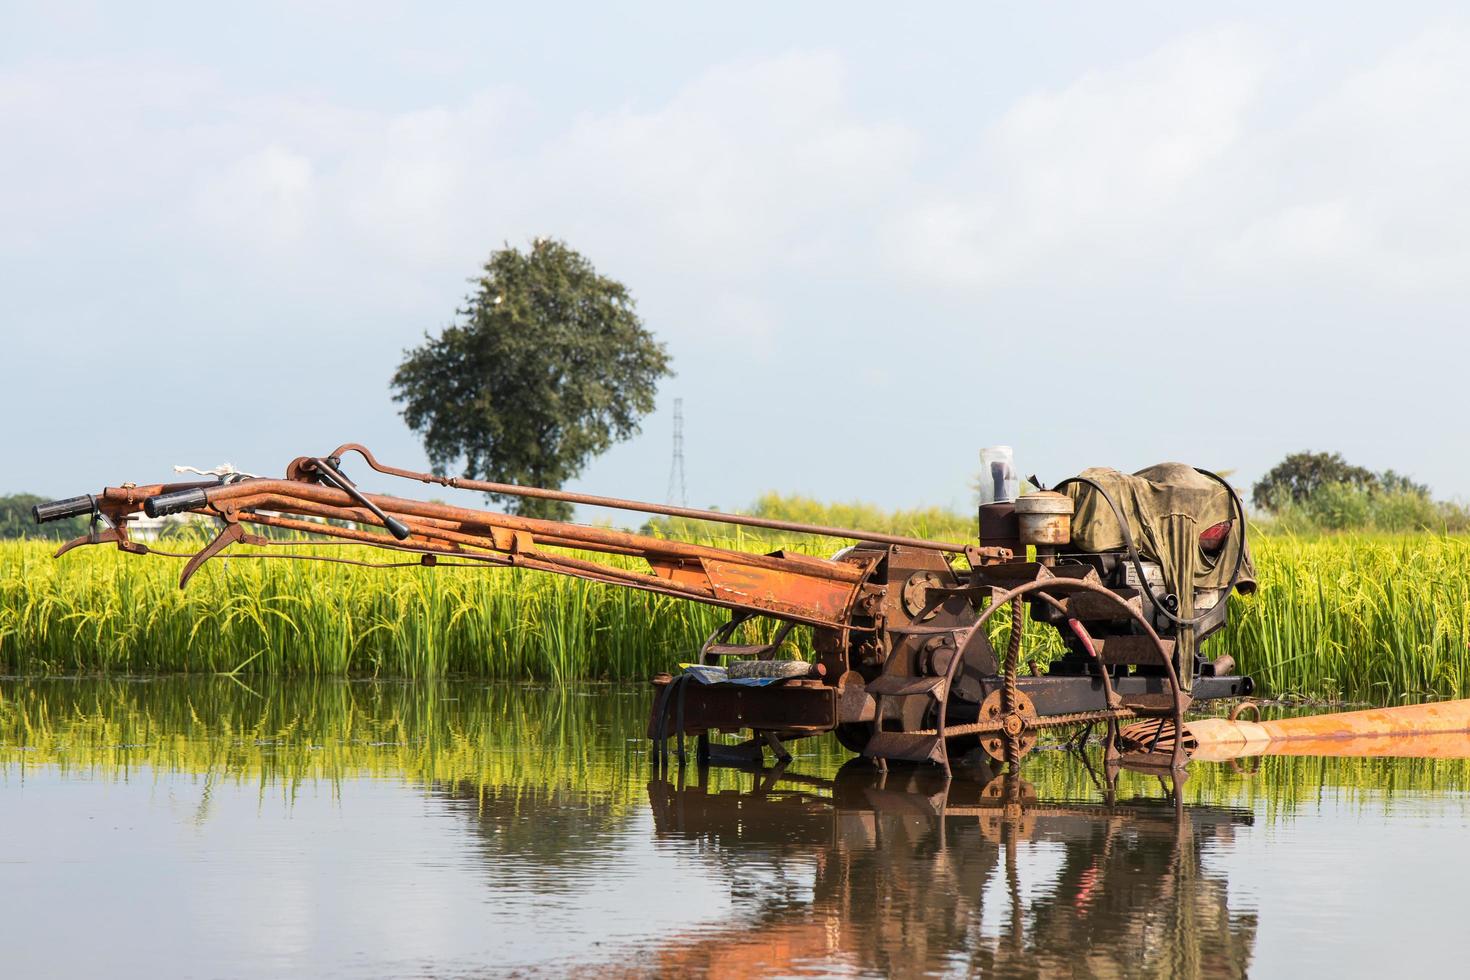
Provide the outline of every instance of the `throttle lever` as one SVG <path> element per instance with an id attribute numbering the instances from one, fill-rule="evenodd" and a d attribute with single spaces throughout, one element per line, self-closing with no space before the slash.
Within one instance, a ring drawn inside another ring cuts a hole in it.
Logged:
<path id="1" fill-rule="evenodd" d="M 363 495 L 349 479 L 331 463 L 322 458 L 311 458 L 310 462 L 314 470 L 328 483 L 352 497 L 354 501 L 377 517 L 395 538 L 402 541 L 410 537 L 411 531 L 404 523 L 388 515 Z"/>

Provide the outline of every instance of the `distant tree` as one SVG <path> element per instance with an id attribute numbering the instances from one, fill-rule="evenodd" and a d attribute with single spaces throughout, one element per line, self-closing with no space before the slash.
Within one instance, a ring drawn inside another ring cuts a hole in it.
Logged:
<path id="1" fill-rule="evenodd" d="M 1428 499 L 1430 494 L 1428 487 L 1390 469 L 1379 473 L 1347 463 L 1339 453 L 1302 452 L 1289 455 L 1252 487 L 1252 501 L 1258 508 L 1275 509 L 1287 503 L 1301 504 L 1311 500 L 1327 487 L 1354 491 L 1363 494 L 1381 494 L 1406 495 Z"/>
<path id="2" fill-rule="evenodd" d="M 1429 500 L 1431 492 L 1428 485 L 1416 482 L 1406 475 L 1399 474 L 1390 468 L 1377 475 L 1377 489 L 1388 494 L 1404 494 Z"/>
<path id="3" fill-rule="evenodd" d="M 592 458 L 639 431 L 640 419 L 654 408 L 657 381 L 671 373 L 666 348 L 645 329 L 626 286 L 598 274 L 588 260 L 561 241 L 537 239 L 526 253 L 507 246 L 491 255 L 455 323 L 406 354 L 390 383 L 407 424 L 421 436 L 435 472 L 442 474 L 462 459 L 464 476 L 504 483 L 558 488 L 577 475 Z M 573 508 L 566 503 L 529 498 L 499 498 L 516 514 L 566 520 Z"/>
<path id="4" fill-rule="evenodd" d="M 17 494 L 0 497 L 0 539 L 10 539 L 23 537 L 53 540 L 73 538 L 85 532 L 88 522 L 87 518 L 71 518 L 42 525 L 35 525 L 31 509 L 36 504 L 44 502 L 47 498 L 30 494 Z"/>
<path id="5" fill-rule="evenodd" d="M 1366 490 L 1374 483 L 1375 477 L 1371 471 L 1347 463 L 1339 453 L 1302 452 L 1291 454 L 1265 474 L 1252 488 L 1252 502 L 1260 508 L 1270 508 L 1287 500 L 1299 503 L 1305 501 L 1323 486 L 1331 484 L 1344 484 Z"/>

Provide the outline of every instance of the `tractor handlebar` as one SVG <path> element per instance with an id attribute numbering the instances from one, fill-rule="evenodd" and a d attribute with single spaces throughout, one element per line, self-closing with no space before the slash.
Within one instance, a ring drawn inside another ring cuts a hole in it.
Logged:
<path id="1" fill-rule="evenodd" d="M 91 495 L 85 494 L 79 496 L 40 503 L 32 506 L 32 513 L 35 523 L 41 524 L 63 519 L 85 515 L 92 513 L 96 506 L 95 498 Z"/>
<path id="2" fill-rule="evenodd" d="M 207 504 L 207 497 L 203 488 L 192 488 L 158 495 L 145 499 L 144 510 L 148 517 L 155 518 L 181 513 L 202 507 Z"/>

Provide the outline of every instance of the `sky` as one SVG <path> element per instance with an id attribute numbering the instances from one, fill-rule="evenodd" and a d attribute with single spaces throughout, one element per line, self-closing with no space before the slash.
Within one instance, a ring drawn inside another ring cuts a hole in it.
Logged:
<path id="1" fill-rule="evenodd" d="M 388 380 L 405 350 L 450 323 L 491 250 L 558 236 L 630 288 L 648 328 L 667 344 L 675 368 L 641 434 L 590 463 L 575 489 L 663 501 L 669 483 L 673 399 L 683 398 L 688 503 L 738 509 L 768 490 L 897 506 L 969 507 L 980 447 L 1011 444 L 1020 470 L 1050 484 L 1091 465 L 1131 470 L 1168 459 L 1231 471 L 1244 486 L 1294 450 L 1340 451 L 1354 464 L 1409 473 L 1445 498 L 1470 499 L 1465 368 L 1470 361 L 1470 20 L 1452 4 L 961 4 L 910 11 L 879 4 L 297 4 L 30 4 L 0 1 L 0 491 L 69 495 L 111 484 L 169 479 L 174 463 L 279 474 L 291 458 L 359 440 L 398 465 L 428 465 L 390 398 Z"/>

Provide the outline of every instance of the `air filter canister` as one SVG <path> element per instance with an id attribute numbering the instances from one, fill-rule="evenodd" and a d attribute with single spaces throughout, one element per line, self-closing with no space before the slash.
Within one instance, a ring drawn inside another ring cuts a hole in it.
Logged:
<path id="1" fill-rule="evenodd" d="M 1074 503 L 1068 495 L 1052 491 L 1041 491 L 1019 497 L 1014 504 L 1019 530 L 1019 539 L 1022 544 L 1041 546 L 1065 545 L 1070 543 L 1071 533 L 1071 518 L 1074 512 Z"/>

